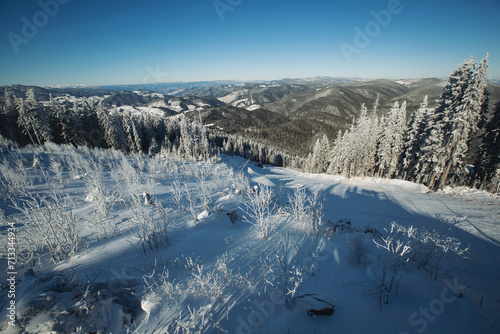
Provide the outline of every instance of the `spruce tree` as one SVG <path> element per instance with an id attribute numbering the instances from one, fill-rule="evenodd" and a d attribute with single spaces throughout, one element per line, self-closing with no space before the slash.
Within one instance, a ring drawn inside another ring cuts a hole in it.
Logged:
<path id="1" fill-rule="evenodd" d="M 493 181 L 496 176 L 497 170 L 500 166 L 500 101 L 494 107 L 485 126 L 485 133 L 482 139 L 481 148 L 481 153 L 480 158 L 477 163 L 477 172 L 481 179 L 481 188 L 485 187 L 489 180 Z"/>
<path id="2" fill-rule="evenodd" d="M 462 95 L 456 96 L 456 106 L 450 105 L 445 107 L 451 107 L 449 122 L 449 130 L 446 142 L 446 149 L 445 160 L 441 161 L 446 163 L 440 182 L 440 188 L 445 185 L 451 169 L 454 168 L 454 172 L 459 175 L 465 166 L 463 166 L 468 149 L 467 143 L 472 132 L 477 130 L 477 122 L 479 121 L 481 109 L 484 101 L 484 93 L 486 86 L 486 75 L 488 70 L 487 54 L 476 69 L 472 58 L 466 62 L 463 71 L 463 78 L 460 82 Z"/>
<path id="3" fill-rule="evenodd" d="M 411 115 L 407 130 L 404 138 L 403 151 L 400 169 L 403 171 L 403 178 L 407 180 L 408 173 L 412 171 L 418 159 L 418 152 L 419 148 L 422 144 L 422 135 L 424 130 L 425 122 L 429 118 L 425 117 L 428 115 L 428 96 L 426 95 L 418 110 Z"/>

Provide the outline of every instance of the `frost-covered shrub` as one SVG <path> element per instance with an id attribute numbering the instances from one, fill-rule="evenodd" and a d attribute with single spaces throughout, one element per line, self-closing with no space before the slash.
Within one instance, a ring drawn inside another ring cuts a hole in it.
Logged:
<path id="1" fill-rule="evenodd" d="M 74 205 L 69 197 L 65 197 L 54 190 L 47 195 L 38 195 L 30 194 L 25 197 L 13 201 L 15 208 L 19 210 L 24 216 L 27 222 L 26 227 L 26 231 L 31 242 L 40 247 L 37 251 L 50 253 L 53 261 L 57 262 L 71 256 L 75 255 L 82 240 L 80 233 L 79 226 L 80 218 L 73 211 Z"/>
<path id="2" fill-rule="evenodd" d="M 26 193 L 29 187 L 33 186 L 33 178 L 27 167 L 27 162 L 19 152 L 17 149 L 12 151 L 4 158 L 0 162 L 0 181 L 3 187 L 3 191 L 6 196 Z"/>
<path id="3" fill-rule="evenodd" d="M 265 258 L 262 263 L 262 267 L 265 281 L 270 286 L 278 290 L 287 304 L 292 302 L 296 296 L 302 283 L 303 279 L 304 270 L 299 264 L 299 252 L 300 250 L 298 246 L 292 247 L 290 244 L 290 237 L 287 233 L 278 243 L 274 250 L 274 256 Z"/>
<path id="4" fill-rule="evenodd" d="M 245 203 L 246 208 L 244 209 L 245 215 L 244 219 L 249 223 L 256 226 L 264 239 L 268 238 L 273 229 L 271 218 L 273 207 L 273 191 L 269 186 L 261 185 L 259 191 L 249 194 Z"/>
<path id="5" fill-rule="evenodd" d="M 197 187 L 199 191 L 201 204 L 203 209 L 204 210 L 208 210 L 209 204 L 210 206 L 211 200 L 209 194 L 211 190 L 208 183 L 208 174 L 206 170 L 204 169 L 200 169 L 200 170 L 197 177 Z"/>
<path id="6" fill-rule="evenodd" d="M 183 188 L 179 179 L 180 178 L 174 178 L 173 182 L 171 184 L 168 188 L 174 202 L 175 206 L 180 214 L 182 213 L 184 208 L 183 203 Z"/>
<path id="7" fill-rule="evenodd" d="M 132 221 L 135 223 L 136 227 L 134 234 L 139 238 L 143 252 L 147 254 L 147 250 L 156 250 L 168 245 L 168 232 L 171 222 L 169 212 L 159 203 L 150 206 L 146 206 L 139 202 L 135 202 L 131 207 L 132 215 Z"/>
<path id="8" fill-rule="evenodd" d="M 420 267 L 429 271 L 435 279 L 439 273 L 442 261 L 448 259 L 455 259 L 463 257 L 468 251 L 468 247 L 462 247 L 461 241 L 451 235 L 451 231 L 448 229 L 445 233 L 434 229 L 423 228 L 418 234 L 413 246 L 413 249 L 411 255 L 411 260 L 417 263 Z M 455 220 L 451 222 L 447 219 L 438 215 L 437 218 L 440 222 L 438 225 L 446 226 L 459 224 L 459 221 Z"/>
<path id="9" fill-rule="evenodd" d="M 293 224 L 297 227 L 309 233 L 318 233 L 323 217 L 322 209 L 323 209 L 321 201 L 319 199 L 321 194 L 308 195 L 305 188 L 294 188 L 292 193 L 288 195 L 288 201 L 290 205 L 290 212 Z"/>
<path id="10" fill-rule="evenodd" d="M 185 183 L 183 185 L 183 190 L 187 204 L 187 208 L 190 213 L 195 221 L 199 220 L 198 219 L 198 216 L 196 212 L 196 205 L 197 199 L 196 199 L 194 194 L 190 187 Z"/>
<path id="11" fill-rule="evenodd" d="M 384 250 L 379 256 L 379 264 L 381 271 L 381 276 L 378 280 L 378 288 L 371 293 L 377 298 L 380 308 L 384 304 L 388 304 L 390 295 L 395 292 L 397 295 L 397 290 L 406 265 L 410 259 L 411 251 L 417 235 L 417 230 L 412 226 L 407 228 L 392 222 L 390 230 L 386 230 L 389 234 L 385 237 L 380 237 L 379 240 L 373 240 L 377 247 Z"/>
<path id="12" fill-rule="evenodd" d="M 232 173 L 231 178 L 232 184 L 232 188 L 233 188 L 235 193 L 238 194 L 245 196 L 251 192 L 250 182 L 247 176 L 242 172 L 238 172 L 236 173 Z"/>
<path id="13" fill-rule="evenodd" d="M 379 257 L 379 262 L 382 272 L 379 282 L 379 289 L 376 293 L 380 305 L 389 303 L 389 295 L 394 291 L 397 293 L 398 286 L 406 265 L 410 261 L 414 261 L 422 267 L 427 268 L 436 278 L 439 271 L 440 262 L 447 255 L 462 257 L 468 250 L 468 248 L 462 248 L 460 241 L 454 237 L 440 233 L 434 230 L 426 230 L 420 231 L 413 226 L 405 227 L 393 222 L 390 229 L 386 237 L 379 237 L 379 240 L 373 240 L 377 247 L 385 250 Z"/>

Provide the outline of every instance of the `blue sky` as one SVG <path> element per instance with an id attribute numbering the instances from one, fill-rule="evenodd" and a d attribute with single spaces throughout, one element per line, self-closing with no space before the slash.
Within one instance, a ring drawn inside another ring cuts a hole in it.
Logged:
<path id="1" fill-rule="evenodd" d="M 79 84 L 96 85 L 213 80 L 266 80 L 323 75 L 374 78 L 447 77 L 460 62 L 472 55 L 478 62 L 488 51 L 490 55 L 490 79 L 500 79 L 500 0 L 465 1 L 395 0 L 312 0 L 308 1 L 282 0 L 150 0 L 146 1 L 46 0 L 1 0 L 0 5 L 0 84 L 66 85 Z M 371 12 L 380 13 L 383 20 L 378 23 Z M 367 36 L 358 37 L 360 31 Z M 28 29 L 32 24 L 36 31 Z"/>

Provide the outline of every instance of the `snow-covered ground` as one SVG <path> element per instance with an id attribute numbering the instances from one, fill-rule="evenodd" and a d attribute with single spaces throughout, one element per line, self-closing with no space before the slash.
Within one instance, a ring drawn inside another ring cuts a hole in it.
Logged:
<path id="1" fill-rule="evenodd" d="M 17 268 L 16 305 L 16 326 L 8 326 L 7 263 L 5 254 L 1 263 L 1 322 L 7 333 L 72 333 L 76 332 L 135 333 L 498 333 L 500 326 L 500 199 L 487 193 L 462 189 L 447 189 L 433 193 L 423 186 L 409 182 L 368 178 L 346 179 L 340 176 L 315 175 L 271 166 L 260 168 L 241 158 L 224 156 L 215 163 L 183 162 L 174 158 L 150 158 L 143 156 L 124 156 L 118 152 L 59 150 L 22 151 L 25 172 L 34 182 L 25 186 L 32 194 L 49 196 L 53 190 L 69 201 L 61 205 L 76 214 L 82 240 L 75 255 L 52 264 L 46 254 L 33 266 L 29 263 Z M 439 256 L 439 268 L 421 264 L 417 258 L 391 263 L 388 251 L 374 244 L 385 245 L 393 221 L 407 232 L 392 235 L 395 241 L 407 242 L 411 225 L 421 231 L 432 231 L 441 238 L 430 251 Z M 7 215 L 0 236 L 7 241 L 9 222 L 15 222 L 20 246 L 30 248 L 24 244 L 26 218 L 12 208 L 12 202 L 4 197 L 0 205 Z M 252 200 L 263 199 L 269 191 L 270 196 L 262 212 L 268 238 L 263 238 L 262 227 L 252 214 Z M 396 270 L 394 286 L 388 292 L 381 289 L 383 270 L 389 262 Z M 450 245 L 451 241 L 461 241 L 457 249 L 470 249 L 463 257 L 444 250 L 437 244 Z M 11 194 L 21 200 L 27 198 L 14 191 L 24 186 L 11 175 Z M 332 315 L 308 315 L 320 310 L 326 313 L 334 308 Z M 3 159 L 13 154 L 3 151 Z M 3 163 L 2 173 L 9 174 Z M 39 159 L 41 170 L 33 161 Z M 29 240 L 40 240 L 36 235 Z"/>

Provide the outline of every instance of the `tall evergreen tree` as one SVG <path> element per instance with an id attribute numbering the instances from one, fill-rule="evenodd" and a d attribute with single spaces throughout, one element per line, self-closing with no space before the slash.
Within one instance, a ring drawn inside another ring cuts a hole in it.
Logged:
<path id="1" fill-rule="evenodd" d="M 17 104 L 19 116 L 18 123 L 23 130 L 30 138 L 32 143 L 35 144 L 41 145 L 46 141 L 51 141 L 52 139 L 48 118 L 43 108 L 36 99 L 35 94 L 33 89 L 28 89 L 26 95 L 25 101 L 21 98 L 17 99 Z"/>
<path id="2" fill-rule="evenodd" d="M 396 171 L 396 170 L 403 145 L 403 137 L 406 126 L 406 101 L 400 106 L 398 102 L 396 101 L 390 111 L 384 124 L 384 128 L 381 136 L 378 155 L 379 161 L 379 175 L 382 176 L 386 175 L 391 178 Z"/>
<path id="3" fill-rule="evenodd" d="M 427 179 L 429 187 L 434 187 L 438 179 L 440 188 L 446 184 L 451 170 L 454 175 L 459 175 L 464 168 L 465 159 L 468 149 L 468 143 L 471 133 L 477 129 L 477 124 L 484 101 L 485 82 L 487 70 L 487 55 L 477 68 L 472 56 L 461 64 L 451 75 L 446 86 L 443 90 L 439 107 L 434 111 L 434 125 L 425 132 L 425 143 L 420 150 L 417 182 L 422 178 Z"/>
<path id="4" fill-rule="evenodd" d="M 404 138 L 403 151 L 401 162 L 401 169 L 403 172 L 403 178 L 406 179 L 409 172 L 411 172 L 415 166 L 418 160 L 418 152 L 420 147 L 423 143 L 422 140 L 422 136 L 425 129 L 425 122 L 430 120 L 428 106 L 428 97 L 426 95 L 418 110 L 411 115 L 407 130 Z"/>
<path id="5" fill-rule="evenodd" d="M 500 168 L 500 101 L 494 107 L 489 118 L 486 123 L 485 128 L 485 133 L 482 139 L 481 148 L 481 154 L 477 164 L 477 172 L 481 180 L 481 187 L 485 187 L 489 179 L 492 180 L 496 177 L 497 169 Z M 500 176 L 499 172 L 498 176 Z"/>
<path id="6" fill-rule="evenodd" d="M 456 97 L 458 103 L 455 108 L 451 110 L 450 127 L 449 132 L 452 136 L 448 136 L 446 144 L 447 151 L 443 162 L 447 161 L 440 182 L 440 188 L 445 185 L 451 169 L 454 168 L 457 175 L 464 170 L 464 164 L 468 148 L 467 143 L 472 132 L 477 130 L 477 123 L 480 119 L 480 115 L 484 100 L 484 93 L 486 86 L 486 77 L 488 70 L 487 54 L 477 69 L 475 68 L 473 60 L 467 61 L 464 67 L 464 77 L 460 87 L 462 95 Z"/>

